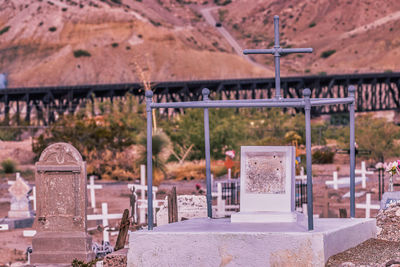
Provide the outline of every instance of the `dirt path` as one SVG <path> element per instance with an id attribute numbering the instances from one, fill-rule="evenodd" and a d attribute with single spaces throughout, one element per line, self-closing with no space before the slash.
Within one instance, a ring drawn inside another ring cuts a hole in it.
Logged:
<path id="1" fill-rule="evenodd" d="M 375 28 L 382 25 L 387 23 L 391 21 L 400 19 L 400 11 L 398 11 L 390 14 L 373 22 L 359 27 L 351 31 L 342 34 L 341 39 L 348 38 L 356 34 L 365 32 L 373 28 Z"/>
<path id="2" fill-rule="evenodd" d="M 250 57 L 246 55 L 243 54 L 243 50 L 239 43 L 236 40 L 223 26 L 219 27 L 217 27 L 216 26 L 216 21 L 212 15 L 211 12 L 214 10 L 220 8 L 218 7 L 207 7 L 209 8 L 200 9 L 200 11 L 207 23 L 208 23 L 213 27 L 215 27 L 219 33 L 223 36 L 232 47 L 237 54 L 245 59 L 253 65 L 257 67 L 268 71 L 269 72 L 273 71 L 272 69 L 268 68 L 265 66 L 256 62 Z"/>

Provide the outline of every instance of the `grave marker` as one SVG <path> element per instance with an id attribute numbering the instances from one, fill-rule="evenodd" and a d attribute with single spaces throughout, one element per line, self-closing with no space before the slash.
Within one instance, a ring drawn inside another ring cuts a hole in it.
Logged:
<path id="1" fill-rule="evenodd" d="M 241 159 L 240 212 L 231 215 L 231 221 L 232 223 L 241 222 L 261 223 L 264 222 L 297 222 L 297 214 L 295 211 L 295 181 L 295 151 L 293 146 L 241 146 Z"/>
<path id="2" fill-rule="evenodd" d="M 355 173 L 356 174 L 361 174 L 362 188 L 366 188 L 367 174 L 373 175 L 375 173 L 371 171 L 367 171 L 365 161 L 362 161 L 361 164 L 361 169 L 357 170 L 356 168 Z"/>
<path id="3" fill-rule="evenodd" d="M 91 208 L 95 209 L 96 208 L 95 191 L 97 189 L 102 189 L 103 187 L 102 185 L 98 185 L 94 184 L 94 177 L 96 177 L 92 175 L 88 178 L 90 179 L 90 183 L 91 184 L 87 185 L 87 189 L 91 190 L 90 191 L 90 194 Z"/>
<path id="4" fill-rule="evenodd" d="M 371 193 L 367 193 L 366 196 L 366 204 L 356 203 L 356 208 L 362 209 L 366 209 L 365 218 L 370 218 L 370 210 L 373 209 L 380 209 L 380 205 L 376 204 L 371 204 Z"/>
<path id="5" fill-rule="evenodd" d="M 386 192 L 382 195 L 382 199 L 380 203 L 380 209 L 386 209 L 389 205 L 393 203 L 400 202 L 400 191 L 394 191 L 392 192 Z"/>
<path id="6" fill-rule="evenodd" d="M 16 180 L 8 190 L 12 196 L 11 201 L 10 209 L 8 213 L 8 218 L 29 218 L 33 216 L 29 203 L 28 194 L 31 189 L 27 182 L 21 177 L 18 174 Z"/>
<path id="7" fill-rule="evenodd" d="M 102 224 L 104 228 L 103 231 L 103 240 L 104 242 L 108 242 L 110 241 L 109 236 L 109 221 L 107 220 L 114 219 L 121 219 L 123 215 L 124 214 L 108 214 L 108 204 L 106 203 L 102 203 L 102 213 L 100 214 L 95 214 L 87 215 L 87 220 L 102 220 Z"/>
<path id="8" fill-rule="evenodd" d="M 35 181 L 37 193 L 37 213 L 36 217 L 37 233 L 32 240 L 33 250 L 31 257 L 31 264 L 70 264 L 74 258 L 87 262 L 90 261 L 95 257 L 92 251 L 92 238 L 87 234 L 86 207 L 87 202 L 86 191 L 86 165 L 78 151 L 72 145 L 65 143 L 57 143 L 49 146 L 43 151 L 36 165 Z"/>

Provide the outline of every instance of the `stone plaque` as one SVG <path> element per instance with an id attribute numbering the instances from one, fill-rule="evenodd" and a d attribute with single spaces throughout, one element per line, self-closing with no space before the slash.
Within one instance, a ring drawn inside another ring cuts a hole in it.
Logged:
<path id="1" fill-rule="evenodd" d="M 285 175 L 286 175 L 284 163 L 284 153 L 265 152 L 265 153 L 256 152 L 254 153 L 247 153 L 245 165 L 247 177 L 246 182 L 246 193 L 256 193 L 261 194 L 265 193 L 276 194 L 281 194 L 285 193 L 285 186 L 286 182 Z"/>
<path id="2" fill-rule="evenodd" d="M 91 249 L 91 238 L 86 232 L 87 228 L 86 213 L 87 200 L 86 189 L 86 165 L 78 151 L 72 146 L 66 143 L 56 143 L 46 148 L 42 153 L 39 160 L 36 164 L 36 171 L 35 175 L 37 191 L 37 212 L 36 219 L 37 233 L 33 239 L 33 252 L 31 258 L 31 263 L 58 264 L 56 263 L 70 264 L 74 258 L 86 261 L 93 259 L 94 255 Z M 61 247 L 57 244 L 63 244 Z"/>
<path id="3" fill-rule="evenodd" d="M 391 204 L 395 203 L 399 203 L 400 201 L 400 191 L 395 191 L 391 192 L 385 192 L 382 196 L 382 198 L 380 204 L 380 209 L 385 209 Z"/>
<path id="4" fill-rule="evenodd" d="M 297 220 L 297 216 L 294 212 L 295 206 L 294 187 L 295 189 L 295 149 L 291 146 L 243 146 L 241 149 L 241 170 L 240 181 L 241 185 L 240 198 L 240 212 L 232 215 L 231 222 L 288 222 Z"/>

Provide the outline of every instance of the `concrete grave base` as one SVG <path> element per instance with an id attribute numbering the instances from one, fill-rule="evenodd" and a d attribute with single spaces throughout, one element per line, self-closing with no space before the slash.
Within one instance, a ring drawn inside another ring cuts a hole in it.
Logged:
<path id="1" fill-rule="evenodd" d="M 32 227 L 34 221 L 34 217 L 31 217 L 27 218 L 7 218 L 2 221 L 1 224 L 7 224 L 9 230 L 13 229 L 22 228 L 28 228 Z"/>
<path id="2" fill-rule="evenodd" d="M 127 260 L 128 266 L 248 266 L 324 266 L 329 257 L 359 244 L 368 239 L 376 237 L 376 219 L 314 219 L 314 231 L 307 231 L 306 227 L 301 224 L 293 223 L 230 223 L 229 218 L 219 219 L 198 218 L 157 227 L 152 231 L 143 230 L 130 233 L 128 256 Z"/>
<path id="3" fill-rule="evenodd" d="M 259 211 L 257 212 L 241 212 L 235 213 L 231 215 L 231 223 L 268 223 L 289 222 L 295 222 L 304 221 L 304 214 L 297 212 L 287 212 L 265 211 Z"/>
<path id="4" fill-rule="evenodd" d="M 94 260 L 95 256 L 92 250 L 92 238 L 83 232 L 67 232 L 61 233 L 45 232 L 41 232 L 36 234 L 34 239 L 32 240 L 33 252 L 31 255 L 31 263 L 36 264 L 44 263 L 47 264 L 71 264 L 75 258 L 87 262 Z"/>

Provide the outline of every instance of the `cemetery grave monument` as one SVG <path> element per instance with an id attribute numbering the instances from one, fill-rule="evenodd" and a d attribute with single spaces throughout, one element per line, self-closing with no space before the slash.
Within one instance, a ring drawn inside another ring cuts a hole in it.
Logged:
<path id="1" fill-rule="evenodd" d="M 82 159 L 80 154 L 72 145 L 65 143 L 56 143 L 47 147 L 42 153 L 39 160 L 36 164 L 35 181 L 37 192 L 37 211 L 36 218 L 37 232 L 32 241 L 33 252 L 31 255 L 31 264 L 70 264 L 75 258 L 86 262 L 91 261 L 94 257 L 92 250 L 92 239 L 87 233 L 87 226 L 86 213 L 87 205 L 86 164 Z"/>
<path id="2" fill-rule="evenodd" d="M 203 89 L 203 101 L 193 102 L 152 103 L 153 91 L 146 91 L 147 132 L 148 230 L 130 233 L 128 257 L 128 266 L 159 266 L 163 265 L 178 266 L 257 266 L 324 266 L 329 257 L 359 244 L 368 239 L 376 236 L 376 220 L 367 218 L 355 219 L 355 173 L 354 118 L 355 88 L 350 86 L 347 97 L 339 98 L 326 98 L 312 99 L 310 89 L 303 90 L 303 98 L 295 99 L 282 98 L 280 90 L 280 69 L 279 60 L 281 55 L 300 52 L 309 53 L 312 49 L 293 48 L 285 49 L 279 46 L 279 18 L 274 16 L 275 38 L 274 49 L 244 50 L 244 54 L 272 54 L 275 58 L 275 97 L 271 99 L 243 100 L 209 100 L 210 90 Z M 303 224 L 293 215 L 294 191 L 288 189 L 293 187 L 294 171 L 292 164 L 278 161 L 271 164 L 263 163 L 266 157 L 283 152 L 277 147 L 268 154 L 253 161 L 251 153 L 247 163 L 242 161 L 241 170 L 246 168 L 247 178 L 241 177 L 241 203 L 243 207 L 239 213 L 232 216 L 232 222 L 228 219 L 212 219 L 211 190 L 209 116 L 208 108 L 244 108 L 268 108 L 272 107 L 291 108 L 301 108 L 305 111 L 307 194 L 307 225 Z M 198 218 L 157 227 L 153 229 L 152 182 L 152 108 L 202 108 L 204 112 L 204 125 L 207 192 L 207 218 Z M 311 149 L 311 125 L 310 121 L 311 107 L 333 104 L 344 104 L 349 106 L 350 118 L 350 200 L 350 219 L 329 218 L 313 218 L 313 203 Z M 250 165 L 254 163 L 260 164 L 269 170 L 269 174 L 262 174 Z M 267 216 L 274 212 L 283 212 L 284 216 Z M 265 202 L 279 203 L 274 207 Z M 246 213 L 254 213 L 253 216 L 246 216 Z M 283 174 L 282 169 L 289 170 Z M 273 180 L 276 184 L 270 185 Z"/>

